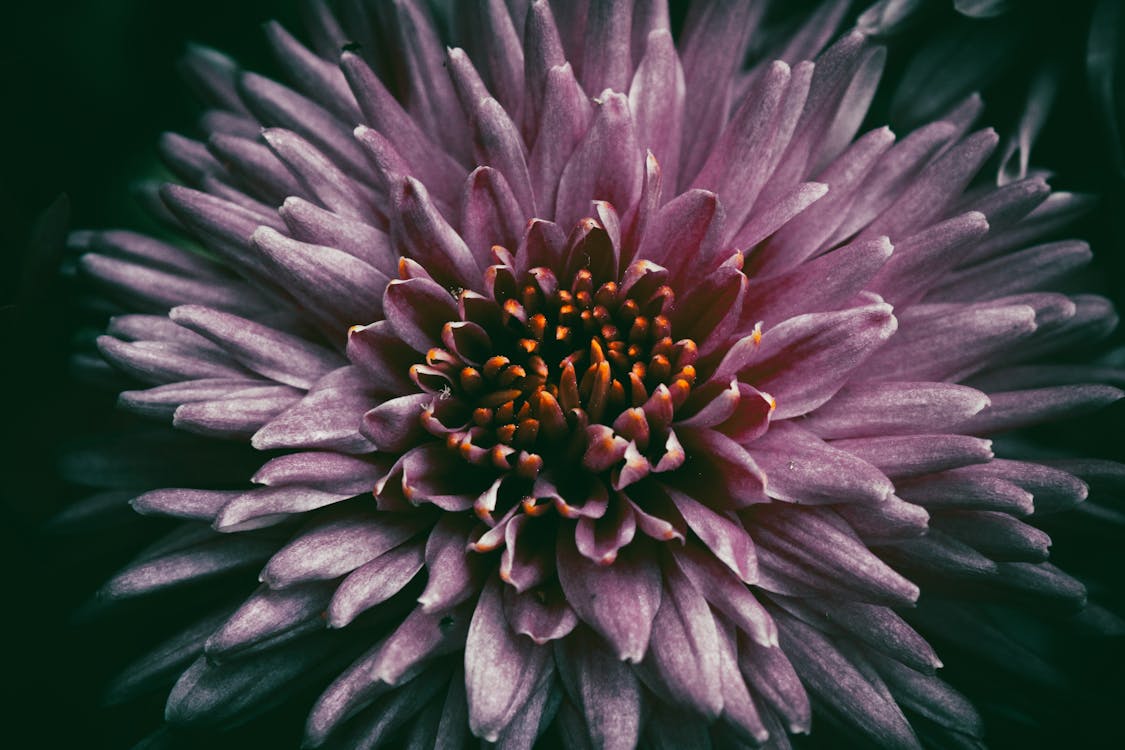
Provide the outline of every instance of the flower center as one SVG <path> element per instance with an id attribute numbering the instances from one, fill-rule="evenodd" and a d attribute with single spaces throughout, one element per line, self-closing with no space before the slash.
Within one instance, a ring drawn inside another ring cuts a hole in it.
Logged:
<path id="1" fill-rule="evenodd" d="M 640 262 L 631 265 L 621 280 L 599 278 L 587 267 L 575 271 L 565 287 L 548 268 L 533 268 L 517 278 L 510 268 L 498 265 L 490 269 L 492 300 L 470 293 L 461 293 L 462 320 L 445 324 L 442 347 L 429 351 L 426 365 L 414 366 L 415 381 L 443 382 L 432 407 L 421 412 L 422 425 L 473 464 L 509 470 L 533 480 L 546 462 L 603 471 L 619 462 L 627 445 L 644 454 L 667 431 L 673 410 L 685 402 L 695 380 L 696 343 L 687 338 L 675 342 L 667 314 L 675 297 L 653 265 Z M 606 439 L 610 454 L 601 459 L 597 455 Z M 464 426 L 451 429 L 451 420 Z"/>

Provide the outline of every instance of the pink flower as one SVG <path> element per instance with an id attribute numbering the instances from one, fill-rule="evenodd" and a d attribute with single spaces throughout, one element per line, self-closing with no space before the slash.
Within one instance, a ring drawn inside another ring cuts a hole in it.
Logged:
<path id="1" fill-rule="evenodd" d="M 975 709 L 935 674 L 941 663 L 922 632 L 985 643 L 996 631 L 960 590 L 1085 604 L 1083 585 L 1047 563 L 1049 538 L 1026 518 L 1064 509 L 1086 497 L 1086 484 L 1062 468 L 994 455 L 988 435 L 1100 407 L 1122 396 L 1090 369 L 1043 364 L 1057 353 L 1108 334 L 1117 320 L 1105 299 L 1049 291 L 1090 256 L 1082 241 L 1037 242 L 1076 213 L 1080 201 L 1031 176 L 996 187 L 971 182 L 998 143 L 993 130 L 970 130 L 981 106 L 977 97 L 901 138 L 883 127 L 856 136 L 878 82 L 885 52 L 856 31 L 832 40 L 847 3 L 831 3 L 751 68 L 742 66 L 759 14 L 757 3 L 694 3 L 674 40 L 664 2 L 479 2 L 438 18 L 420 2 L 401 0 L 358 15 L 311 3 L 311 51 L 275 24 L 266 30 L 293 87 L 242 70 L 215 51 L 193 49 L 185 67 L 209 106 L 206 143 L 168 134 L 161 152 L 186 185 L 164 185 L 157 211 L 205 250 L 118 231 L 76 234 L 84 271 L 133 312 L 115 317 L 98 345 L 105 360 L 147 386 L 120 394 L 121 406 L 197 434 L 262 450 L 261 466 L 244 487 L 155 488 L 131 501 L 138 512 L 182 519 L 184 524 L 105 584 L 103 596 L 120 600 L 220 576 L 247 583 L 243 603 L 215 610 L 119 678 L 116 698 L 173 680 L 165 716 L 172 725 L 237 724 L 288 693 L 295 681 L 331 678 L 307 716 L 308 745 L 458 747 L 474 736 L 504 747 L 529 747 L 546 732 L 575 747 L 788 746 L 788 736 L 814 727 L 812 705 L 874 746 L 919 747 L 919 725 L 936 743 L 982 736 Z M 1081 463 L 1078 474 L 1119 472 L 1113 465 Z M 465 49 L 443 47 L 446 20 Z M 940 596 L 915 609 L 921 587 Z M 256 590 L 245 574 L 263 564 Z"/>

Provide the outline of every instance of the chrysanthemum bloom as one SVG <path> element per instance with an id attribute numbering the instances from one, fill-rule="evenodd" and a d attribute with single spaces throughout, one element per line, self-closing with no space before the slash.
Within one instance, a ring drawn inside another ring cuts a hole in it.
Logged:
<path id="1" fill-rule="evenodd" d="M 218 441 L 168 453 L 167 461 L 199 470 L 248 441 L 262 461 L 244 488 L 164 487 L 132 499 L 135 509 L 185 521 L 105 585 L 103 596 L 121 600 L 223 575 L 246 583 L 244 602 L 209 611 L 114 683 L 115 698 L 171 683 L 165 718 L 174 725 L 234 724 L 285 696 L 300 679 L 327 683 L 306 719 L 308 745 L 462 747 L 472 735 L 514 749 L 551 734 L 572 748 L 788 746 L 790 735 L 835 722 L 873 746 L 919 747 L 921 739 L 973 746 L 984 730 L 971 704 L 934 674 L 942 663 L 920 631 L 1039 667 L 972 598 L 1031 598 L 1080 608 L 1084 587 L 1047 562 L 1049 540 L 1033 521 L 1082 500 L 1085 483 L 1060 468 L 994 455 L 987 435 L 1095 408 L 1121 396 L 1091 369 L 1038 363 L 1108 333 L 1116 319 L 1105 299 L 1047 291 L 1090 256 L 1082 241 L 1036 243 L 1082 207 L 1037 177 L 970 186 L 998 142 L 991 129 L 972 131 L 979 98 L 900 138 L 884 127 L 857 135 L 885 57 L 858 32 L 835 36 L 846 3 L 831 2 L 752 66 L 743 65 L 761 12 L 756 2 L 694 2 L 674 39 L 665 2 L 463 2 L 439 25 L 424 3 L 405 0 L 339 14 L 312 2 L 309 50 L 276 24 L 266 30 L 292 85 L 243 72 L 215 51 L 192 50 L 184 67 L 210 106 L 204 143 L 169 134 L 163 156 L 189 186 L 164 185 L 157 209 L 199 247 L 114 231 L 76 234 L 83 270 L 136 312 L 115 317 L 98 345 L 105 360 L 147 386 L 120 394 L 122 407 Z M 1114 476 L 1114 465 L 1069 464 L 1076 473 Z M 916 608 L 921 586 L 935 598 Z"/>

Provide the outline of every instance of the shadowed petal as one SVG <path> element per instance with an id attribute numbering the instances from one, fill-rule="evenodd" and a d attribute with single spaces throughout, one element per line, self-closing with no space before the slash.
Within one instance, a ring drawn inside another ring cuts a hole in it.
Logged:
<path id="1" fill-rule="evenodd" d="M 814 693 L 839 713 L 840 717 L 859 730 L 871 740 L 885 747 L 902 748 L 921 748 L 920 744 L 898 706 L 886 693 L 882 682 L 872 675 L 862 671 L 834 644 L 817 630 L 792 617 L 777 613 L 782 646 L 791 658 L 803 680 Z"/>
<path id="2" fill-rule="evenodd" d="M 636 746 L 641 716 L 641 688 L 631 669 L 605 650 L 589 631 L 581 631 L 557 643 L 556 660 L 560 675 L 568 693 L 584 716 L 595 747 L 607 750 L 628 750 Z"/>

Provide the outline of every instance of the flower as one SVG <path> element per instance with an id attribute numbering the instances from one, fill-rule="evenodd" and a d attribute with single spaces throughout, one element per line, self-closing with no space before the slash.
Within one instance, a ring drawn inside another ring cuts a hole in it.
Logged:
<path id="1" fill-rule="evenodd" d="M 879 80 L 884 52 L 856 31 L 835 37 L 846 3 L 829 3 L 750 69 L 741 65 L 760 17 L 755 4 L 693 4 L 675 40 L 664 3 L 461 3 L 450 18 L 405 0 L 357 14 L 310 3 L 312 51 L 275 23 L 266 30 L 293 87 L 244 71 L 215 51 L 192 49 L 184 68 L 209 105 L 206 143 L 168 134 L 160 148 L 185 184 L 162 186 L 151 207 L 199 247 L 118 231 L 75 233 L 81 269 L 132 312 L 115 316 L 98 344 L 103 360 L 146 386 L 121 392 L 122 407 L 207 439 L 155 438 L 146 449 L 201 480 L 134 496 L 134 509 L 183 522 L 106 583 L 103 599 L 129 599 L 192 584 L 220 595 L 183 631 L 124 672 L 110 690 L 114 700 L 172 682 L 165 714 L 170 725 L 234 725 L 310 683 L 318 690 L 305 727 L 306 744 L 455 746 L 476 738 L 526 748 L 547 732 L 576 747 L 788 745 L 788 735 L 830 721 L 877 747 L 976 741 L 984 730 L 973 705 L 935 674 L 942 663 L 924 635 L 961 642 L 1008 663 L 1022 646 L 998 623 L 1015 616 L 972 601 L 977 594 L 1075 610 L 1086 603 L 1084 586 L 1047 562 L 1049 539 L 1033 522 L 1085 499 L 1085 479 L 1121 482 L 1121 468 L 1104 462 L 1048 463 L 995 454 L 986 436 L 1097 408 L 1121 397 L 1100 369 L 1043 362 L 1108 334 L 1117 320 L 1106 299 L 1047 291 L 1091 257 L 1082 241 L 1038 242 L 1085 206 L 1033 175 L 994 186 L 971 182 L 998 144 L 991 129 L 969 132 L 981 106 L 976 97 L 900 139 L 885 127 L 856 136 Z M 231 606 L 224 594 L 260 565 L 259 586 Z M 247 458 L 246 444 L 259 453 L 249 486 L 229 483 Z M 441 47 L 445 21 L 469 49 Z M 1035 659 L 1009 666 L 1052 680 Z"/>

